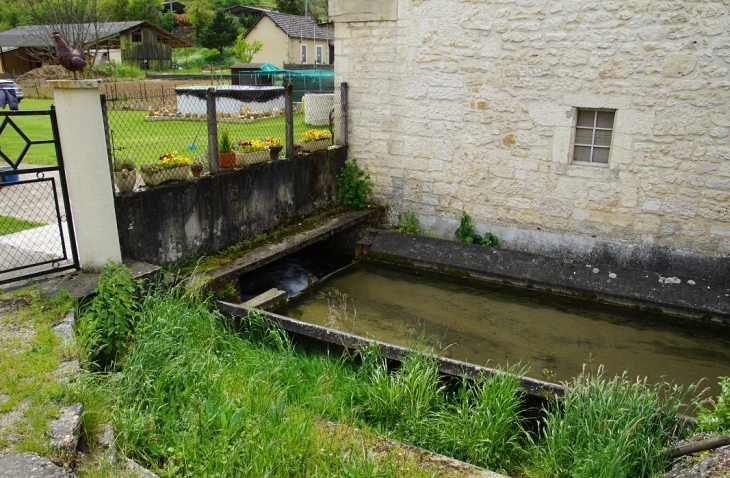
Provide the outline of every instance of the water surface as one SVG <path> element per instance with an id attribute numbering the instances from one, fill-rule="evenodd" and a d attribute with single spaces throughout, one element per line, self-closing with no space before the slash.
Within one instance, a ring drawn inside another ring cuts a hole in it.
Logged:
<path id="1" fill-rule="evenodd" d="M 495 286 L 480 282 L 452 278 L 409 269 L 367 263 L 352 267 L 317 284 L 315 290 L 294 299 L 279 313 L 311 323 L 330 327 L 401 346 L 412 345 L 418 336 L 427 338 L 427 342 L 444 356 L 480 365 L 494 366 L 520 363 L 530 367 L 529 376 L 556 382 L 565 381 L 579 374 L 585 362 L 596 369 L 602 363 L 610 374 L 626 372 L 632 377 L 647 376 L 652 383 L 664 378 L 686 386 L 708 376 L 714 386 L 718 375 L 730 375 L 730 333 L 724 328 L 691 321 L 539 293 L 534 290 Z M 715 396 L 720 390 L 713 388 L 712 392 Z"/>

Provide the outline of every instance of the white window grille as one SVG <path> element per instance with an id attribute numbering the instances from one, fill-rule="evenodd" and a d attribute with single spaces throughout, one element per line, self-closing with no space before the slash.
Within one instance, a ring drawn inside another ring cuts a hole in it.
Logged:
<path id="1" fill-rule="evenodd" d="M 580 109 L 580 107 L 577 111 L 574 146 L 573 162 L 587 164 L 606 165 L 608 162 L 614 124 L 615 115 L 615 111 L 611 110 L 602 110 Z"/>

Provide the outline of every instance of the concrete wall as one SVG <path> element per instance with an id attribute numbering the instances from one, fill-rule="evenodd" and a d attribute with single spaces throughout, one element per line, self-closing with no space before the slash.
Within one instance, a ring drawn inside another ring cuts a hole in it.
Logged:
<path id="1" fill-rule="evenodd" d="M 195 180 L 169 183 L 150 189 L 116 197 L 117 221 L 123 256 L 157 264 L 172 263 L 222 249 L 236 243 L 333 205 L 337 199 L 336 177 L 347 156 L 347 148 L 343 147 L 334 150 L 318 152 L 293 159 L 263 163 Z"/>
<path id="2" fill-rule="evenodd" d="M 383 11 L 398 11 L 394 19 L 381 20 L 364 1 L 330 0 L 335 23 L 336 81 L 350 84 L 350 153 L 369 169 L 378 201 L 391 206 L 393 222 L 402 210 L 412 210 L 441 237 L 452 237 L 461 211 L 466 210 L 479 224 L 478 230 L 495 229 L 505 247 L 548 253 L 577 247 L 589 250 L 599 243 L 667 247 L 701 254 L 730 254 L 730 98 L 728 1 L 591 1 L 506 0 L 482 2 L 463 0 L 384 0 Z M 607 108 L 617 110 L 609 164 L 604 167 L 573 164 L 571 160 L 575 108 Z"/>

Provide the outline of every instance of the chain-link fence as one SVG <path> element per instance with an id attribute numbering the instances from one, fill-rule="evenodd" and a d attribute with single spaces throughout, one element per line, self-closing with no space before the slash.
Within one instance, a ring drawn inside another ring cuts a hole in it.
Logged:
<path id="1" fill-rule="evenodd" d="M 300 102 L 294 102 L 293 88 L 273 85 L 244 86 L 224 85 L 213 88 L 206 86 L 193 86 L 153 89 L 141 88 L 138 95 L 128 91 L 122 96 L 109 91 L 102 98 L 108 136 L 108 147 L 117 189 L 121 192 L 128 192 L 136 188 L 155 186 L 165 181 L 186 179 L 190 175 L 212 173 L 231 167 L 243 167 L 259 162 L 278 159 L 346 143 L 346 108 L 347 86 L 339 85 L 330 93 L 305 93 Z M 211 145 L 210 138 L 215 138 L 215 143 Z"/>

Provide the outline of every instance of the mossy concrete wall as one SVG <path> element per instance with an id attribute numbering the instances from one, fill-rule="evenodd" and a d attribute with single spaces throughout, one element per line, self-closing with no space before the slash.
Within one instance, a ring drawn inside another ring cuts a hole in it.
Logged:
<path id="1" fill-rule="evenodd" d="M 292 159 L 263 163 L 202 178 L 170 183 L 146 190 L 115 197 L 119 235 L 123 256 L 155 264 L 171 264 L 219 250 L 277 227 L 289 224 L 302 217 L 333 206 L 337 201 L 337 185 L 336 178 L 347 156 L 347 147 L 342 147 L 327 151 L 320 151 Z"/>

